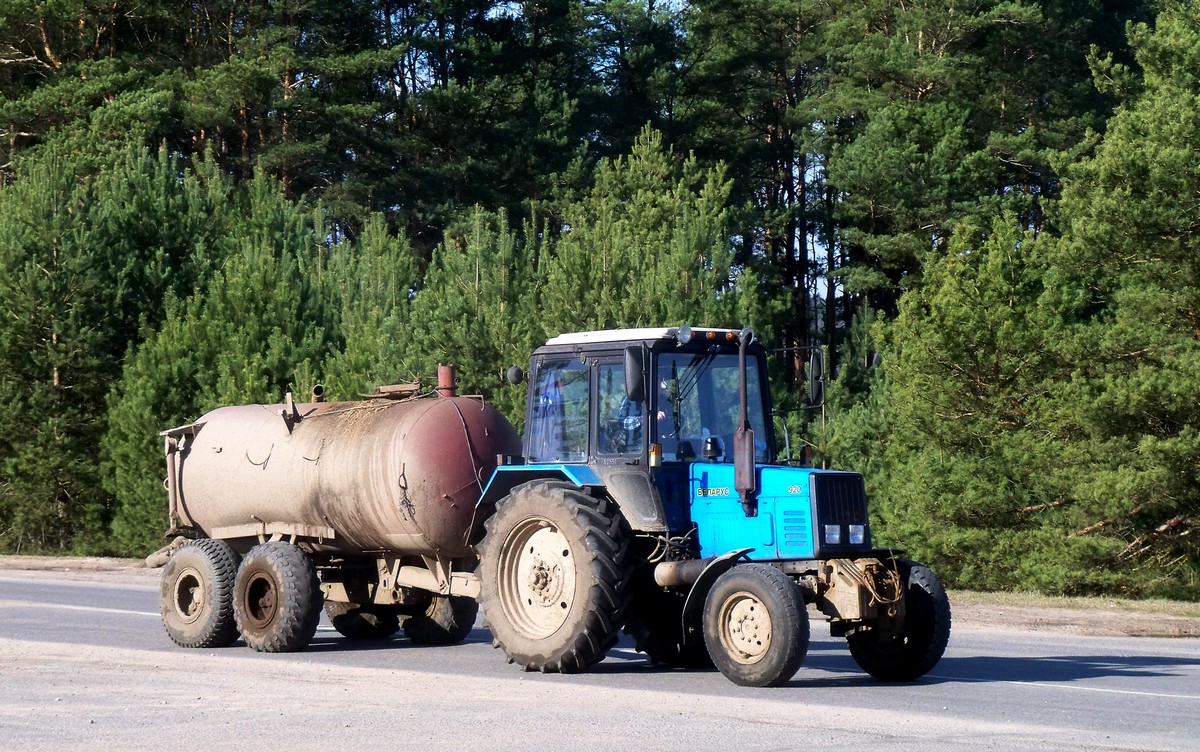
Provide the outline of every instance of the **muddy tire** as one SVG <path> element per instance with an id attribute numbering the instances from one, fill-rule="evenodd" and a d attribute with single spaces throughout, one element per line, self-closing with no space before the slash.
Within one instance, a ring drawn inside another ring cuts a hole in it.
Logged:
<path id="1" fill-rule="evenodd" d="M 354 640 L 384 640 L 396 634 L 400 628 L 400 618 L 395 609 L 384 606 L 366 605 L 327 601 L 324 606 L 325 612 L 335 630 L 347 638 Z"/>
<path id="2" fill-rule="evenodd" d="M 646 654 L 652 664 L 676 668 L 698 669 L 705 668 L 711 669 L 714 664 L 703 642 L 698 640 L 691 644 L 683 644 L 683 608 L 685 601 L 685 594 L 657 587 L 652 581 L 635 588 L 626 611 L 626 622 L 623 631 L 634 639 L 636 650 Z"/>
<path id="3" fill-rule="evenodd" d="M 269 542 L 255 546 L 246 556 L 238 569 L 234 590 L 234 613 L 238 628 L 249 647 L 261 652 L 292 652 L 304 649 L 312 639 L 319 621 L 323 600 L 316 569 L 308 555 L 294 545 L 284 542 Z"/>
<path id="4" fill-rule="evenodd" d="M 233 607 L 234 584 L 238 565 L 236 555 L 226 542 L 210 539 L 202 539 L 186 543 L 173 552 L 164 568 L 160 584 L 160 610 L 165 631 L 176 644 L 189 648 L 225 647 L 236 641 L 238 636 Z"/>
<path id="5" fill-rule="evenodd" d="M 905 560 L 896 560 L 896 565 L 904 587 L 905 605 L 905 622 L 899 637 L 881 638 L 876 630 L 863 630 L 848 636 L 849 649 L 856 663 L 871 676 L 886 681 L 912 681 L 924 675 L 936 665 L 942 656 L 948 643 L 951 625 L 951 613 L 949 601 L 943 586 L 931 570 L 920 564 Z"/>
<path id="6" fill-rule="evenodd" d="M 581 671 L 602 660 L 617 640 L 626 604 L 628 539 L 616 506 L 604 499 L 592 497 L 569 484 L 551 481 L 534 481 L 519 486 L 500 502 L 494 515 L 486 522 L 486 534 L 480 546 L 481 601 L 485 612 L 485 624 L 492 632 L 495 646 L 503 649 L 510 660 L 528 670 L 568 673 Z"/>
<path id="7" fill-rule="evenodd" d="M 404 633 L 414 644 L 439 645 L 450 645 L 459 643 L 468 636 L 474 625 L 478 612 L 478 603 L 472 598 L 452 596 L 434 596 L 426 610 L 410 617 L 404 623 Z"/>
<path id="8" fill-rule="evenodd" d="M 704 610 L 704 637 L 710 655 L 720 672 L 736 684 L 756 687 L 777 686 L 786 682 L 798 671 L 807 653 L 810 631 L 808 617 L 800 590 L 792 579 L 774 567 L 760 564 L 744 564 L 732 567 L 717 579 L 706 599 Z"/>

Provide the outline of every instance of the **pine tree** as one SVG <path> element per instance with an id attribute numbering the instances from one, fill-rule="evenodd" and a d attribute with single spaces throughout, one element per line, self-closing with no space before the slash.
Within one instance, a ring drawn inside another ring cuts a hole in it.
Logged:
<path id="1" fill-rule="evenodd" d="M 694 157 L 677 164 L 664 147 L 659 134 L 646 128 L 628 156 L 600 162 L 589 195 L 561 209 L 564 230 L 542 254 L 538 276 L 545 280 L 538 297 L 542 320 L 562 328 L 589 329 L 623 326 L 653 326 L 699 322 L 711 325 L 758 324 L 755 296 L 742 294 L 745 289 L 754 290 L 755 279 L 749 274 L 737 279 L 729 237 L 728 184 L 722 168 L 704 169 Z"/>
<path id="2" fill-rule="evenodd" d="M 96 468 L 88 459 L 101 429 L 96 404 L 112 371 L 102 357 L 103 289 L 76 216 L 87 212 L 90 200 L 79 188 L 69 164 L 54 160 L 28 170 L 19 184 L 0 189 L 0 414 L 7 428 L 0 440 L 0 547 L 8 551 L 70 551 L 77 535 L 93 532 L 81 529 L 95 502 Z"/>
<path id="3" fill-rule="evenodd" d="M 1051 287 L 1068 329 L 1056 348 L 1075 366 L 1071 381 L 1061 387 L 1060 431 L 1071 438 L 1080 462 L 1086 462 L 1092 474 L 1075 491 L 1074 537 L 1121 542 L 1116 564 L 1129 569 L 1141 564 L 1163 579 L 1155 586 L 1168 593 L 1195 583 L 1200 569 L 1200 552 L 1194 538 L 1200 526 L 1200 483 L 1194 469 L 1200 460 L 1200 415 L 1195 398 L 1200 351 L 1200 271 L 1195 225 L 1200 212 L 1200 116 L 1195 105 L 1200 97 L 1200 10 L 1181 3 L 1163 10 L 1154 29 L 1144 25 L 1131 28 L 1131 40 L 1145 75 L 1141 91 L 1118 111 L 1094 155 L 1071 170 L 1061 207 L 1065 238 L 1054 259 Z"/>
<path id="4" fill-rule="evenodd" d="M 539 250 L 537 236 L 531 233 L 520 234 L 511 229 L 504 214 L 494 215 L 477 208 L 468 220 L 453 229 L 443 244 L 436 249 L 423 285 L 412 301 L 407 329 L 392 344 L 395 362 L 403 365 L 407 373 L 423 376 L 425 383 L 432 383 L 438 364 L 455 365 L 463 389 L 483 395 L 519 424 L 524 408 L 524 391 L 509 388 L 503 377 L 507 366 L 526 363 L 535 341 L 535 334 L 546 319 L 533 298 L 536 280 L 529 272 L 535 268 Z"/>

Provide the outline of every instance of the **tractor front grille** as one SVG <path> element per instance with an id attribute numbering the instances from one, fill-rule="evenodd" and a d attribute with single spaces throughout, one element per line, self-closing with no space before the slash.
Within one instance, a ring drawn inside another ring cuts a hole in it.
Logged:
<path id="1" fill-rule="evenodd" d="M 817 524 L 868 524 L 867 501 L 863 476 L 857 473 L 814 473 L 812 480 L 812 492 Z"/>

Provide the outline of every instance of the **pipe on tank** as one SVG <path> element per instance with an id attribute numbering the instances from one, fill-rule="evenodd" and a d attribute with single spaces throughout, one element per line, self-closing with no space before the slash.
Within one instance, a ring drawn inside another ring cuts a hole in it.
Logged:
<path id="1" fill-rule="evenodd" d="M 171 530 L 177 529 L 179 525 L 178 507 L 179 502 L 177 462 L 178 440 L 172 437 L 165 437 L 165 448 L 167 471 L 167 485 L 169 508 L 169 525 Z"/>
<path id="2" fill-rule="evenodd" d="M 438 365 L 438 383 L 437 390 L 440 395 L 444 397 L 454 397 L 456 376 L 455 368 L 452 366 Z"/>

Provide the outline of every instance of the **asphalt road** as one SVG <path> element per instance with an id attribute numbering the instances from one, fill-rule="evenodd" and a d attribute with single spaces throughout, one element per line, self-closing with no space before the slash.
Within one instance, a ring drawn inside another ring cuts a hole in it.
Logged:
<path id="1" fill-rule="evenodd" d="M 736 688 L 715 671 L 668 671 L 650 667 L 626 640 L 588 674 L 568 676 L 529 674 L 510 666 L 478 625 L 466 642 L 454 647 L 415 647 L 400 637 L 379 645 L 348 642 L 324 622 L 307 652 L 284 655 L 257 654 L 240 644 L 218 650 L 184 650 L 171 644 L 159 622 L 156 580 L 141 574 L 99 573 L 78 581 L 53 572 L 4 571 L 0 573 L 0 750 L 116 749 L 607 750 L 978 750 L 1077 749 L 1200 750 L 1200 639 L 1078 637 L 956 625 L 946 656 L 930 675 L 911 685 L 877 683 L 859 671 L 843 645 L 816 621 L 808 661 L 789 685 L 776 689 Z"/>

